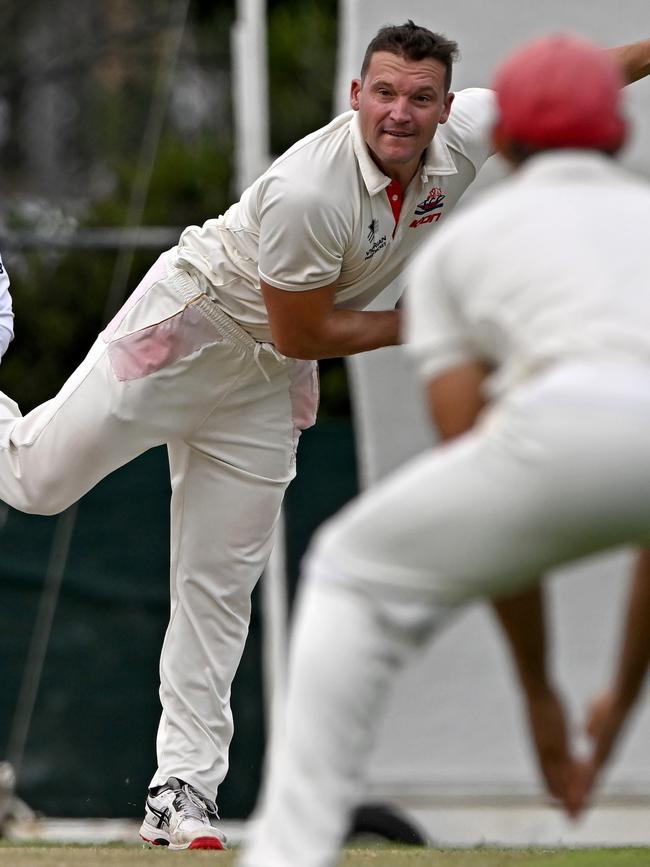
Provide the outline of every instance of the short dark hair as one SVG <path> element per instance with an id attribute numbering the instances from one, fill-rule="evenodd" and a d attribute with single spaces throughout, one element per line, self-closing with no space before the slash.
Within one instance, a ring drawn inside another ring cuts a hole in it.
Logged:
<path id="1" fill-rule="evenodd" d="M 382 51 L 391 53 L 412 61 L 416 61 L 428 58 L 433 58 L 440 61 L 446 68 L 445 83 L 445 90 L 449 91 L 451 86 L 452 68 L 453 62 L 458 59 L 459 53 L 458 44 L 441 34 L 435 33 L 424 27 L 419 26 L 409 19 L 404 25 L 389 25 L 383 26 L 369 44 L 365 53 L 361 69 L 361 79 L 365 77 L 373 54 Z"/>

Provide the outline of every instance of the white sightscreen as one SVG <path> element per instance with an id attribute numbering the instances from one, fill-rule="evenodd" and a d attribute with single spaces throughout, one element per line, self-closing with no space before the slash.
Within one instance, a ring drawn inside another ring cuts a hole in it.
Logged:
<path id="1" fill-rule="evenodd" d="M 520 793 L 525 797 L 540 790 L 504 651 L 486 609 L 478 605 L 463 615 L 397 682 L 372 761 L 372 794 L 391 797 L 407 806 L 457 795 Z M 341 4 L 338 108 L 345 110 L 350 79 L 357 75 L 365 45 L 383 23 L 401 23 L 409 17 L 460 41 L 462 57 L 455 71 L 454 88 L 489 84 L 492 68 L 510 49 L 532 35 L 570 29 L 609 45 L 624 44 L 650 35 L 648 0 L 458 0 L 405 0 L 398 4 L 377 0 L 350 0 Z M 605 684 L 610 670 L 630 553 L 621 550 L 560 573 L 552 582 L 552 628 L 557 645 L 554 657 L 558 679 L 569 700 L 577 726 L 586 699 Z M 419 400 L 419 390 L 399 349 L 386 349 L 349 360 L 362 479 L 369 484 L 414 453 L 429 446 L 433 438 Z M 632 726 L 608 778 L 606 792 L 650 796 L 650 709 L 646 702 Z M 650 80 L 628 87 L 629 113 L 634 120 L 635 134 L 625 153 L 625 163 L 650 176 Z M 476 189 L 497 179 L 504 169 L 495 159 L 490 161 L 475 184 Z M 603 190 L 603 219 L 616 219 L 608 210 Z"/>

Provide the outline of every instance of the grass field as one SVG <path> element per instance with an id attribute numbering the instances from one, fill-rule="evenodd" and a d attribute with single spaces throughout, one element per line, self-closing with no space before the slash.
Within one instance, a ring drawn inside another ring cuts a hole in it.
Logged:
<path id="1" fill-rule="evenodd" d="M 370 846 L 346 850 L 342 863 L 346 867 L 520 867 L 632 867 L 650 867 L 650 849 L 637 848 L 560 850 L 521 850 L 503 849 L 443 850 L 404 847 Z M 216 867 L 235 867 L 237 851 L 222 852 L 170 852 L 166 850 L 114 845 L 98 847 L 80 846 L 18 846 L 5 843 L 0 845 L 0 867 L 95 867 L 149 867 L 155 865 L 162 867 L 197 866 L 210 864 Z"/>

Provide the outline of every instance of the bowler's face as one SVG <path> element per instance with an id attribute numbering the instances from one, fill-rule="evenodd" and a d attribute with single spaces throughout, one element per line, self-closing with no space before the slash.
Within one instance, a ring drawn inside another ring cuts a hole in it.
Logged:
<path id="1" fill-rule="evenodd" d="M 385 174 L 406 186 L 417 171 L 422 154 L 431 141 L 439 124 L 445 123 L 449 116 L 453 95 L 445 92 L 445 65 L 435 58 L 412 61 L 388 52 L 377 52 L 372 56 L 364 80 L 354 79 L 351 89 L 351 107 L 359 112 L 361 129 L 366 143 L 376 163 Z"/>

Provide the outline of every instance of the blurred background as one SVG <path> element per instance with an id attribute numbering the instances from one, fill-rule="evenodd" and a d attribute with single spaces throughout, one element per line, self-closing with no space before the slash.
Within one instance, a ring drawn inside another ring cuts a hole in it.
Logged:
<path id="1" fill-rule="evenodd" d="M 648 34 L 647 0 L 493 0 L 403 0 L 398 7 L 384 0 L 89 0 L 0 0 L 0 246 L 12 283 L 17 335 L 0 367 L 0 388 L 19 401 L 23 412 L 52 396 L 83 357 L 101 327 L 164 248 L 174 245 L 181 229 L 218 215 L 237 197 L 247 172 L 241 156 L 252 144 L 261 163 L 345 109 L 349 80 L 357 73 L 365 46 L 379 26 L 411 18 L 458 40 L 462 49 L 454 86 L 486 85 L 496 62 L 526 36 L 558 29 L 574 30 L 610 46 L 634 41 Z M 29 517 L 0 506 L 0 759 L 10 757 L 18 773 L 17 794 L 35 811 L 53 817 L 138 819 L 155 760 L 154 743 L 158 714 L 158 654 L 168 616 L 168 474 L 165 451 L 157 448 L 108 477 L 63 518 Z M 373 757 L 368 800 L 394 803 L 440 843 L 650 842 L 646 817 L 650 799 L 649 710 L 644 702 L 599 805 L 581 829 L 567 827 L 542 796 L 504 649 L 484 606 L 473 606 L 397 683 Z M 235 730 L 229 774 L 218 795 L 223 818 L 246 819 L 256 799 L 269 720 L 264 586 L 285 581 L 289 604 L 297 581 L 300 558 L 315 527 L 363 487 L 434 441 L 406 361 L 397 349 L 321 365 L 322 403 L 318 424 L 301 438 L 298 475 L 285 500 L 283 557 L 255 592 L 250 638 L 233 689 Z M 578 728 L 584 700 L 603 684 L 611 665 L 631 552 L 620 551 L 553 576 L 550 587 L 556 670 Z M 624 156 L 626 164 L 650 177 L 650 87 L 646 80 L 630 88 L 629 105 L 636 132 Z M 261 23 L 260 43 L 237 43 L 238 26 Z M 480 175 L 476 190 L 500 178 L 504 168 L 494 159 Z M 237 118 L 249 110 L 248 141 Z M 252 103 L 242 100 L 242 66 Z M 268 141 L 264 122 L 268 95 Z"/>
<path id="2" fill-rule="evenodd" d="M 71 0 L 1 0 L 0 9 L 3 49 L 0 65 L 0 231 L 15 293 L 16 339 L 2 367 L 2 388 L 19 394 L 23 411 L 50 397 L 84 355 L 103 320 L 118 249 L 134 240 L 137 251 L 125 285 L 132 288 L 160 250 L 175 243 L 180 229 L 222 213 L 236 196 L 232 91 L 231 33 L 235 18 L 235 0 L 147 0 L 90 0 L 81 4 Z M 268 4 L 271 152 L 277 153 L 331 118 L 336 57 L 336 0 L 272 0 Z M 147 229 L 141 233 L 119 232 L 135 218 Z M 130 205 L 143 185 L 142 206 L 134 216 Z"/>

